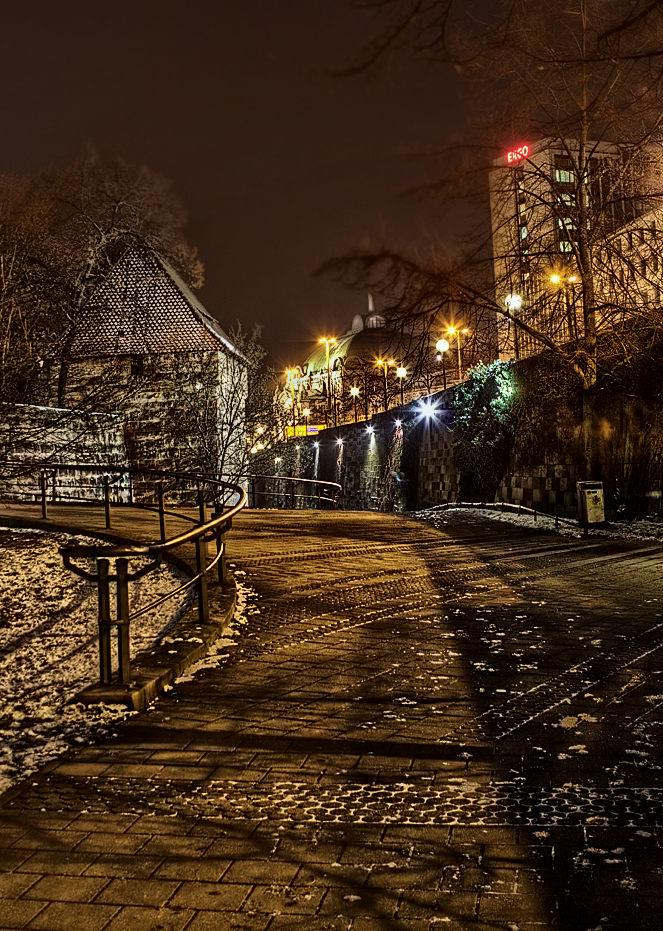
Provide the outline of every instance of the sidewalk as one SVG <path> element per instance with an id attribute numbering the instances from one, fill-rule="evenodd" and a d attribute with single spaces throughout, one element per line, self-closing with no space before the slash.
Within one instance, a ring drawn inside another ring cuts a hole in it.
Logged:
<path id="1" fill-rule="evenodd" d="M 568 539 L 505 527 L 464 513 L 448 515 L 439 531 L 412 520 L 377 513 L 253 512 L 238 518 L 228 541 L 238 579 L 258 590 L 257 608 L 222 668 L 202 672 L 120 727 L 117 738 L 59 760 L 0 800 L 0 927 L 82 931 L 242 929 L 246 931 L 372 931 L 380 928 L 407 931 L 532 931 L 538 929 L 662 929 L 663 763 L 659 736 L 663 720 L 663 546 L 659 544 Z"/>

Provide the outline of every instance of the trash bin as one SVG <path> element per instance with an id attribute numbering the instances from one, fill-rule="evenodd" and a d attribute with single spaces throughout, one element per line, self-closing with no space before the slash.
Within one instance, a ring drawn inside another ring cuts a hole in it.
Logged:
<path id="1" fill-rule="evenodd" d="M 578 516 L 579 522 L 584 525 L 605 522 L 605 517 L 603 487 L 602 482 L 588 481 L 580 481 L 576 483 L 577 488 Z"/>

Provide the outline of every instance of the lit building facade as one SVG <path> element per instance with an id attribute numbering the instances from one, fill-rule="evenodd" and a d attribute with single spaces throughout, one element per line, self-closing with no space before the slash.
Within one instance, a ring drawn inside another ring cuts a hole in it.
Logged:
<path id="1" fill-rule="evenodd" d="M 652 159 L 641 159 L 636 173 L 634 160 L 625 158 L 616 146 L 592 143 L 580 159 L 577 144 L 571 140 L 544 140 L 536 145 L 523 145 L 495 161 L 490 176 L 490 192 L 495 302 L 510 309 L 516 323 L 499 314 L 497 323 L 500 359 L 522 358 L 540 351 L 542 343 L 531 336 L 519 321 L 547 335 L 557 345 L 583 337 L 583 267 L 590 269 L 594 306 L 599 309 L 598 324 L 613 322 L 626 303 L 642 309 L 643 302 L 660 300 L 660 282 L 653 277 L 658 274 L 657 210 L 647 210 L 643 199 L 634 192 L 652 190 Z M 647 280 L 646 297 L 640 287 Z"/>

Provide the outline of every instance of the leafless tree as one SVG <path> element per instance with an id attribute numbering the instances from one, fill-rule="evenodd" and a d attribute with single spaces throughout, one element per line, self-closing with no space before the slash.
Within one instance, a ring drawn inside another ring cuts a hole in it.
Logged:
<path id="1" fill-rule="evenodd" d="M 202 286 L 203 267 L 184 237 L 186 215 L 167 178 L 148 169 L 117 159 L 105 161 L 91 148 L 63 169 L 23 179 L 6 177 L 0 180 L 0 396 L 1 400 L 40 400 L 40 370 L 56 359 L 60 370 L 59 401 L 64 402 L 69 367 L 68 348 L 74 336 L 82 309 L 89 296 L 130 244 L 154 249 L 170 263 L 192 289 Z"/>
<path id="2" fill-rule="evenodd" d="M 662 142 L 663 6 L 644 0 L 573 0 L 561 7 L 550 0 L 506 0 L 493 4 L 456 0 L 360 0 L 357 5 L 372 8 L 385 17 L 384 28 L 348 71 L 357 71 L 404 49 L 452 68 L 465 79 L 473 113 L 467 136 L 437 154 L 438 175 L 416 191 L 454 209 L 462 201 L 467 234 L 460 242 L 443 235 L 411 253 L 385 248 L 360 252 L 327 263 L 325 270 L 363 289 L 380 290 L 388 297 L 391 315 L 417 330 L 428 345 L 450 311 L 482 342 L 474 354 L 486 358 L 493 347 L 513 357 L 546 350 L 568 365 L 583 395 L 585 468 L 595 472 L 597 427 L 594 401 L 601 372 L 601 333 L 621 333 L 625 357 L 644 341 L 631 335 L 661 324 L 661 248 L 663 244 L 663 159 Z"/>

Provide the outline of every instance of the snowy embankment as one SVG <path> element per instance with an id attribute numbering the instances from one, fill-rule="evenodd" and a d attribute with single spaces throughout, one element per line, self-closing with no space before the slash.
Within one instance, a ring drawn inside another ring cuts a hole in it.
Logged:
<path id="1" fill-rule="evenodd" d="M 85 706 L 67 703 L 83 687 L 98 680 L 97 587 L 65 569 L 57 547 L 72 537 L 36 531 L 0 528 L 0 792 L 74 745 L 111 733 L 115 722 L 130 713 L 123 706 Z M 131 629 L 131 656 L 155 643 L 185 612 L 192 598 L 191 589 L 136 620 Z M 182 585 L 185 576 L 171 566 L 165 565 L 129 585 L 131 613 Z"/>
<path id="2" fill-rule="evenodd" d="M 583 537 L 583 528 L 576 524 L 567 524 L 560 520 L 558 528 L 555 528 L 555 518 L 538 512 L 536 520 L 532 514 L 493 510 L 486 508 L 461 507 L 463 508 L 432 509 L 415 512 L 415 518 L 443 525 L 445 515 L 464 513 L 539 531 L 551 532 L 560 535 L 576 537 Z M 611 539 L 632 539 L 653 540 L 663 542 L 663 523 L 649 520 L 608 523 L 605 528 L 590 526 L 589 536 Z"/>

